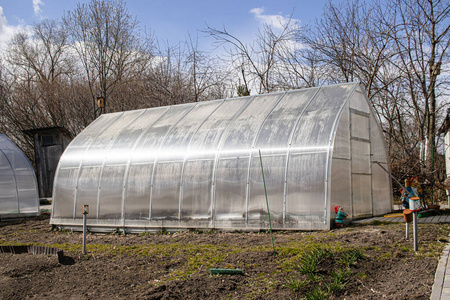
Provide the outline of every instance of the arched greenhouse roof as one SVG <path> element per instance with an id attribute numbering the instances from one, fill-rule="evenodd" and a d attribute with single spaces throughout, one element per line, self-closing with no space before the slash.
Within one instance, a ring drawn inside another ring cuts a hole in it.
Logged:
<path id="1" fill-rule="evenodd" d="M 0 218 L 40 215 L 39 202 L 37 183 L 34 171 L 28 159 L 22 151 L 4 134 L 0 134 Z"/>
<path id="2" fill-rule="evenodd" d="M 343 206 L 350 218 L 379 214 L 391 211 L 392 200 L 389 176 L 377 163 L 389 169 L 384 140 L 363 90 L 358 84 L 352 83 L 284 92 L 122 112 L 102 115 L 77 136 L 68 147 L 61 158 L 55 178 L 52 217 L 51 223 L 65 227 L 79 227 L 82 223 L 82 205 L 89 205 L 88 226 L 94 231 L 122 228 L 129 231 L 184 228 L 261 229 L 269 228 L 264 185 L 261 173 L 261 160 L 263 166 L 270 213 L 273 227 L 279 229 L 329 229 L 334 216 L 333 205 Z"/>

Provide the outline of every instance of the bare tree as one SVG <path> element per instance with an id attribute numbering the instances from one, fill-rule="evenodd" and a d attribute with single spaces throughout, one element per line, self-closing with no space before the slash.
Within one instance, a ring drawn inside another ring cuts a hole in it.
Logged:
<path id="1" fill-rule="evenodd" d="M 289 17 L 286 21 L 279 18 L 277 26 L 281 29 L 275 29 L 273 25 L 265 24 L 261 30 L 259 30 L 253 43 L 249 44 L 239 39 L 237 36 L 230 33 L 224 28 L 220 30 L 208 26 L 203 32 L 214 38 L 217 47 L 223 47 L 228 55 L 227 59 L 235 69 L 237 74 L 242 74 L 244 82 L 248 81 L 256 87 L 258 93 L 267 93 L 278 89 L 276 77 L 276 70 L 279 64 L 279 54 L 284 49 L 293 41 L 294 35 L 298 28 L 297 22 Z"/>
<path id="2" fill-rule="evenodd" d="M 448 63 L 450 40 L 450 5 L 449 1 L 422 0 L 408 1 L 400 0 L 394 3 L 398 14 L 396 30 L 394 34 L 396 49 L 398 53 L 396 63 L 404 78 L 409 92 L 410 108 L 414 113 L 420 140 L 426 146 L 425 155 L 428 172 L 435 173 L 434 163 L 436 158 L 436 115 L 443 103 L 439 100 L 441 91 L 448 87 L 448 81 L 440 79 L 441 70 Z"/>
<path id="3" fill-rule="evenodd" d="M 88 82 L 93 105 L 92 106 L 94 118 L 96 114 L 96 102 L 97 96 L 103 97 L 108 103 L 109 110 L 123 109 L 123 105 L 113 103 L 113 101 L 120 102 L 121 99 L 113 99 L 112 95 L 118 87 L 131 83 L 135 77 L 147 67 L 151 60 L 152 56 L 151 52 L 152 42 L 151 36 L 141 33 L 138 29 L 138 21 L 128 11 L 124 2 L 120 1 L 93 0 L 86 4 L 78 4 L 77 8 L 69 12 L 62 18 L 70 34 L 71 45 L 76 51 L 85 72 L 85 76 Z"/>
<path id="4" fill-rule="evenodd" d="M 230 75 L 221 66 L 221 64 L 219 60 L 208 53 L 199 49 L 199 44 L 198 36 L 194 39 L 189 35 L 186 44 L 185 63 L 187 67 L 186 73 L 189 75 L 189 84 L 193 89 L 193 101 L 197 102 L 202 100 L 215 99 L 219 99 L 224 97 L 223 91 L 225 90 L 226 78 Z"/>

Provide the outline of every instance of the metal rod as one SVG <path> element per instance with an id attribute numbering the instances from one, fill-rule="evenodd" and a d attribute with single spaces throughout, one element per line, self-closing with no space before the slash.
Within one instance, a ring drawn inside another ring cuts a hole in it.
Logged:
<path id="1" fill-rule="evenodd" d="M 87 218 L 85 213 L 83 213 L 83 254 L 87 254 L 86 247 L 86 233 L 87 229 L 86 222 L 87 224 L 86 220 Z"/>
<path id="2" fill-rule="evenodd" d="M 417 216 L 418 212 L 416 211 L 414 211 L 413 214 L 413 229 L 414 247 L 414 251 L 418 251 L 418 233 L 417 222 L 418 224 Z"/>
<path id="3" fill-rule="evenodd" d="M 405 240 L 409 240 L 409 224 L 407 221 L 405 224 Z"/>
<path id="4" fill-rule="evenodd" d="M 395 178 L 392 174 L 377 161 L 373 161 L 373 163 L 375 163 L 379 165 L 391 178 L 399 184 L 402 189 L 408 193 L 411 197 L 415 197 L 417 195 L 414 195 L 410 192 L 407 189 L 404 185 L 400 183 L 400 181 Z"/>
<path id="5" fill-rule="evenodd" d="M 259 149 L 259 155 L 261 168 L 262 176 L 264 187 L 265 196 L 266 200 L 267 210 L 269 222 L 271 238 L 273 249 L 273 254 L 276 255 L 276 254 L 273 237 L 271 222 L 269 206 L 267 193 L 266 188 L 265 179 L 263 170 L 263 166 L 261 152 Z"/>

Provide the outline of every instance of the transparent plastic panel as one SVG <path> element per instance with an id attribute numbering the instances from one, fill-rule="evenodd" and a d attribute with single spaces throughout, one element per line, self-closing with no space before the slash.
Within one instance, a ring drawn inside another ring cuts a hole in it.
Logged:
<path id="1" fill-rule="evenodd" d="M 10 140 L 4 135 L 0 133 L 0 213 L 39 213 L 39 200 L 37 187 L 37 183 L 34 171 L 28 159 L 22 151 Z"/>
<path id="2" fill-rule="evenodd" d="M 210 115 L 204 121 L 191 138 L 186 155 L 186 161 L 183 172 L 182 212 L 182 217 L 188 220 L 187 218 L 211 218 L 212 182 L 214 163 L 221 138 L 228 127 L 232 123 L 234 118 L 249 102 L 249 98 L 245 99 L 231 99 L 219 102 L 220 106 Z M 199 167 L 205 168 L 199 171 Z"/>
<path id="3" fill-rule="evenodd" d="M 321 88 L 302 116 L 300 121 L 295 131 L 292 143 L 291 152 L 295 153 L 325 151 L 329 150 L 330 139 L 334 124 L 340 110 L 347 100 L 354 85 L 337 86 Z"/>
<path id="4" fill-rule="evenodd" d="M 191 139 L 189 146 L 189 150 L 185 159 L 190 160 L 194 158 L 214 158 L 217 152 L 220 140 L 224 132 L 233 121 L 235 116 L 247 105 L 252 97 L 245 99 L 228 99 L 220 102 L 221 104 L 205 121 L 198 129 Z"/>
<path id="5" fill-rule="evenodd" d="M 83 166 L 91 166 L 102 165 L 104 161 L 109 158 L 109 162 L 124 163 L 127 161 L 128 157 L 126 154 L 130 149 L 133 143 L 133 142 L 126 137 L 128 132 L 127 127 L 131 125 L 144 111 L 139 110 L 137 111 L 131 111 L 122 113 L 118 118 L 97 136 L 95 138 L 89 146 L 89 154 L 84 157 L 83 162 Z M 125 134 L 121 134 L 123 130 Z"/>
<path id="6" fill-rule="evenodd" d="M 213 102 L 200 102 L 170 130 L 163 143 L 161 148 L 162 150 L 158 157 L 158 162 L 180 160 L 184 160 L 194 135 L 195 135 L 204 121 L 221 105 L 222 101 L 215 101 Z"/>
<path id="7" fill-rule="evenodd" d="M 102 168 L 99 166 L 83 166 L 80 172 L 77 184 L 76 193 L 75 216 L 77 218 L 82 218 L 82 205 L 89 205 L 89 214 L 87 215 L 87 219 L 96 219 L 99 217 L 97 211 L 98 187 Z M 66 205 L 65 201 L 62 205 Z"/>
<path id="8" fill-rule="evenodd" d="M 327 153 L 313 153 L 300 155 L 296 154 L 290 156 L 287 180 L 286 215 L 286 222 L 320 222 L 324 221 L 325 199 L 325 179 L 327 167 L 326 165 Z"/>
<path id="9" fill-rule="evenodd" d="M 79 168 L 60 168 L 58 172 L 58 183 L 55 187 L 54 192 L 52 213 L 54 218 L 74 218 L 73 211 L 74 206 L 76 187 Z"/>
<path id="10" fill-rule="evenodd" d="M 352 140 L 352 173 L 357 173 L 370 174 L 370 143 L 362 141 L 356 140 Z"/>
<path id="11" fill-rule="evenodd" d="M 21 213 L 29 213 L 37 211 L 36 197 L 37 186 L 35 178 L 34 171 L 32 174 L 30 169 L 26 170 L 22 170 L 21 175 L 15 175 L 16 180 L 19 199 L 19 209 Z"/>
<path id="12" fill-rule="evenodd" d="M 100 183 L 100 192 L 99 215 L 101 219 L 122 219 L 122 209 L 123 201 L 122 203 L 124 172 L 125 174 L 126 165 L 112 165 L 103 167 L 102 175 Z"/>
<path id="13" fill-rule="evenodd" d="M 255 144 L 255 148 L 252 154 L 249 185 L 249 220 L 254 220 L 267 219 L 267 211 L 258 150 L 261 150 L 265 172 L 266 185 L 269 201 L 269 208 L 271 212 L 272 220 L 278 222 L 283 222 L 284 190 L 286 155 L 288 150 L 289 140 L 297 120 L 305 109 L 310 101 L 317 91 L 317 89 L 307 89 L 300 92 L 287 92 L 266 119 L 261 128 Z"/>
<path id="14" fill-rule="evenodd" d="M 352 205 L 351 201 L 352 196 L 351 191 L 351 161 L 349 160 L 339 159 L 333 158 L 332 162 L 331 173 L 331 184 L 330 201 L 331 215 L 335 217 L 334 207 L 339 206 L 343 207 L 344 211 L 349 215 L 349 218 L 352 218 Z"/>
<path id="15" fill-rule="evenodd" d="M 344 108 L 341 115 L 336 132 L 334 144 L 333 155 L 334 158 L 339 158 L 350 159 L 350 132 L 349 107 L 348 102 Z"/>
<path id="16" fill-rule="evenodd" d="M 353 113 L 351 115 L 351 124 L 352 122 L 351 131 L 352 137 L 355 137 L 368 140 L 370 139 L 369 132 L 369 117 Z"/>
<path id="17" fill-rule="evenodd" d="M 127 118 L 130 122 L 120 130 L 120 132 L 108 151 L 106 158 L 105 163 L 109 165 L 126 163 L 133 157 L 139 155 L 135 151 L 135 149 L 150 126 L 156 122 L 167 110 L 167 108 L 157 108 L 143 111 L 126 112 L 123 114 L 131 114 L 131 118 Z M 123 119 L 121 123 L 123 124 Z"/>
<path id="18" fill-rule="evenodd" d="M 269 115 L 262 126 L 254 148 L 264 150 L 264 153 L 271 153 L 272 149 L 275 152 L 284 151 L 287 149 L 289 142 L 289 138 L 295 125 L 297 120 L 311 99 L 317 91 L 317 89 L 308 89 L 299 93 L 298 91 L 294 92 L 287 92 L 281 100 Z"/>
<path id="19" fill-rule="evenodd" d="M 151 142 L 152 131 L 152 125 L 156 124 L 166 113 L 169 108 L 164 107 L 147 110 L 121 132 L 121 136 L 117 139 L 112 151 L 116 152 L 118 157 L 125 157 L 127 161 L 127 165 L 130 165 L 129 170 L 125 169 L 123 176 L 123 182 L 119 184 L 126 189 L 124 203 L 125 201 L 125 219 L 131 219 L 140 220 L 149 218 L 150 202 L 150 190 L 153 168 L 153 164 L 157 150 L 149 148 L 154 141 L 154 147 L 158 147 L 156 138 Z M 118 163 L 120 160 L 108 158 L 107 161 L 108 164 Z M 145 143 L 145 139 L 151 139 L 147 141 L 146 146 L 141 145 Z M 176 118 L 177 114 L 175 112 L 171 118 Z"/>
<path id="20" fill-rule="evenodd" d="M 262 161 L 269 205 L 270 213 L 272 222 L 280 224 L 283 224 L 284 190 L 284 183 L 286 159 L 286 151 L 281 152 L 276 156 L 272 150 L 270 155 L 265 155 L 265 151 L 262 149 Z M 250 173 L 250 194 L 248 208 L 248 216 L 249 220 L 255 220 L 268 221 L 266 200 L 264 190 L 264 183 L 262 179 L 262 175 L 259 155 L 258 151 L 254 151 Z"/>
<path id="21" fill-rule="evenodd" d="M 384 163 L 388 162 L 387 154 L 387 150 L 385 144 L 384 137 L 380 128 L 373 115 L 370 115 L 370 129 L 371 151 L 371 159 L 372 161 L 376 161 Z"/>
<path id="22" fill-rule="evenodd" d="M 17 192 L 15 189 L 15 182 L 12 180 L 13 176 L 6 176 L 0 175 L 0 214 L 15 213 L 19 212 L 17 196 Z"/>
<path id="23" fill-rule="evenodd" d="M 373 201 L 373 211 L 374 215 L 380 215 L 386 213 L 391 212 L 393 208 L 392 205 L 392 199 L 391 188 L 390 177 L 378 164 L 372 164 L 372 179 Z M 388 168 L 387 164 L 382 164 L 385 169 L 389 169 Z"/>
<path id="24" fill-rule="evenodd" d="M 179 204 L 180 182 L 180 177 L 182 166 L 182 162 L 170 162 L 166 163 L 159 163 L 155 168 L 154 180 L 151 203 L 151 218 L 154 219 L 179 220 Z"/>
<path id="25" fill-rule="evenodd" d="M 154 116 L 153 117 L 155 122 L 148 128 L 144 131 L 139 140 L 132 155 L 131 163 L 154 163 L 159 153 L 161 145 L 166 135 L 173 126 L 175 124 L 192 108 L 192 105 L 182 105 L 180 106 L 173 106 L 168 109 L 161 118 Z M 149 115 L 142 117 L 147 120 L 152 117 L 152 116 L 149 110 Z"/>
<path id="26" fill-rule="evenodd" d="M 79 167 L 81 161 L 85 159 L 85 156 L 89 155 L 87 151 L 90 145 L 97 137 L 103 131 L 108 129 L 113 122 L 123 114 L 121 113 L 117 113 L 113 114 L 109 114 L 103 115 L 98 118 L 86 128 L 78 135 L 71 141 L 70 146 L 66 148 L 63 154 L 60 159 L 59 168 L 64 168 Z M 58 176 L 56 176 L 54 185 L 57 185 Z M 104 156 L 99 159 L 100 163 L 103 161 Z"/>
<path id="27" fill-rule="evenodd" d="M 271 95 L 255 96 L 250 104 L 246 108 L 233 122 L 224 135 L 223 139 L 224 141 L 220 151 L 220 157 L 235 157 L 237 152 L 243 151 L 249 153 L 255 141 L 256 135 L 265 119 L 280 99 L 285 94 L 275 94 Z"/>
<path id="28" fill-rule="evenodd" d="M 371 175 L 365 175 L 353 174 L 352 177 L 353 202 L 353 214 L 355 218 L 365 216 L 372 215 L 372 199 L 371 195 L 372 191 L 371 186 Z"/>
<path id="29" fill-rule="evenodd" d="M 233 201 L 233 209 L 230 212 L 233 219 L 240 208 L 240 218 L 244 218 L 246 214 L 247 205 L 246 201 L 247 197 L 247 182 L 251 151 L 262 123 L 284 94 L 275 94 L 273 95 L 256 96 L 253 100 L 246 108 L 233 122 L 225 133 L 223 138 L 224 142 L 219 152 L 219 162 L 217 166 L 215 190 L 216 188 L 215 199 L 217 209 L 215 214 L 221 214 L 225 212 L 223 210 L 229 201 Z M 229 189 L 242 192 L 236 199 L 230 200 L 227 195 Z M 223 170 L 223 168 L 233 168 L 234 164 L 236 167 L 233 171 Z M 259 215 L 261 211 L 251 216 L 260 219 Z M 261 203 L 249 204 L 251 206 L 259 207 Z M 235 203 L 234 201 L 242 201 L 242 203 Z M 232 161 L 236 161 L 235 165 Z M 257 198 L 252 199 L 257 201 Z"/>
<path id="30" fill-rule="evenodd" d="M 214 204 L 215 216 L 215 220 L 244 220 L 246 211 L 246 184 L 248 168 L 248 157 L 232 158 L 220 159 L 217 164 L 215 191 L 216 200 Z"/>
<path id="31" fill-rule="evenodd" d="M 126 186 L 126 196 L 125 215 L 125 219 L 142 220 L 148 220 L 150 208 L 150 196 L 151 178 L 153 171 L 153 166 L 152 162 L 147 164 L 134 164 L 130 166 L 128 174 L 128 180 Z"/>
<path id="32" fill-rule="evenodd" d="M 355 90 L 351 98 L 350 99 L 350 108 L 366 113 L 370 113 L 370 109 L 367 100 L 366 101 L 365 91 L 358 85 Z"/>
<path id="33" fill-rule="evenodd" d="M 180 192 L 180 182 L 185 158 L 189 149 L 190 142 L 193 136 L 199 129 L 202 124 L 221 103 L 219 100 L 214 102 L 207 102 L 199 103 L 186 115 L 171 129 L 162 143 L 161 150 L 158 156 L 156 170 L 153 181 L 152 209 L 157 207 L 161 202 L 161 205 L 167 201 L 171 201 L 170 207 L 175 207 L 175 203 L 179 203 L 176 207 L 179 211 L 180 203 L 180 194 L 173 193 L 173 188 L 176 187 L 177 191 Z M 176 168 L 162 167 L 158 166 L 162 164 L 175 164 Z M 157 211 L 151 217 L 163 217 Z M 174 185 L 169 185 L 171 190 L 167 190 L 168 180 Z M 154 193 L 160 189 L 162 193 Z M 174 198 L 168 200 L 169 195 Z M 172 218 L 173 213 L 169 216 Z"/>
<path id="34" fill-rule="evenodd" d="M 29 164 L 28 158 L 24 155 L 22 151 L 17 148 L 17 149 L 8 150 L 4 151 L 5 154 L 13 167 L 14 173 L 17 176 L 21 176 L 21 175 L 25 176 L 30 175 L 35 176 L 32 168 L 30 162 Z M 33 180 L 29 181 L 32 184 L 34 184 Z"/>
<path id="35" fill-rule="evenodd" d="M 378 164 L 372 162 L 372 178 L 373 200 L 373 211 L 374 215 L 378 215 L 392 211 L 393 206 L 391 179 L 387 172 L 381 168 Z M 387 151 L 385 144 L 383 135 L 379 125 L 372 114 L 370 116 L 370 126 L 371 148 L 371 161 L 381 163 L 384 168 L 389 171 L 390 170 L 388 162 Z"/>
<path id="36" fill-rule="evenodd" d="M 19 203 L 19 207 L 20 213 L 34 213 L 38 211 L 38 209 L 36 203 L 36 188 L 32 189 L 20 189 L 18 193 L 20 198 Z"/>
<path id="37" fill-rule="evenodd" d="M 0 140 L 0 149 L 7 159 L 8 163 L 11 167 L 16 175 L 30 174 L 32 170 L 31 165 L 28 160 L 28 159 L 20 149 L 8 139 L 3 135 L 0 135 L 0 139 L 3 136 L 4 138 L 3 142 Z"/>
<path id="38" fill-rule="evenodd" d="M 0 214 L 15 213 L 19 213 L 18 206 L 18 201 L 16 185 L 14 174 L 10 164 L 5 155 L 0 150 Z"/>
<path id="39" fill-rule="evenodd" d="M 199 160 L 197 161 L 186 161 L 184 169 L 182 199 L 181 208 L 182 220 L 187 221 L 194 219 L 194 220 L 203 219 L 211 220 L 211 191 L 212 173 L 214 162 L 214 160 Z"/>

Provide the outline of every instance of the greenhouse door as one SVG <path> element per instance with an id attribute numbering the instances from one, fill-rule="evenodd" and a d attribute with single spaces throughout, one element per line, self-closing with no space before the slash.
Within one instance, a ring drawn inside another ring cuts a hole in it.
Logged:
<path id="1" fill-rule="evenodd" d="M 371 167 L 370 156 L 371 150 L 369 120 L 369 114 L 355 109 L 351 109 L 351 145 L 352 167 L 352 197 L 353 217 L 360 217 L 372 215 L 372 199 L 371 176 Z"/>

